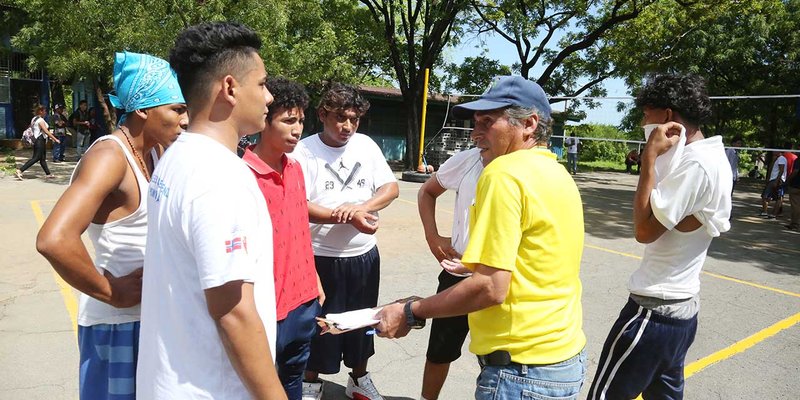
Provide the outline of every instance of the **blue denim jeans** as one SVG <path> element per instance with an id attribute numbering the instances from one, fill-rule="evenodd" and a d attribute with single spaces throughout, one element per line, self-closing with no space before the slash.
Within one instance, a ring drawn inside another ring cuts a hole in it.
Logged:
<path id="1" fill-rule="evenodd" d="M 320 314 L 321 306 L 316 298 L 299 306 L 288 313 L 287 317 L 277 323 L 276 354 L 276 365 L 279 378 L 287 394 L 288 400 L 300 400 L 302 396 L 302 388 L 303 376 L 310 353 L 310 342 L 317 335 L 319 330 L 316 319 Z"/>
<path id="2" fill-rule="evenodd" d="M 577 168 L 578 154 L 576 153 L 568 153 L 567 155 L 568 167 L 568 171 L 572 173 L 576 173 L 577 172 Z"/>
<path id="3" fill-rule="evenodd" d="M 65 154 L 67 134 L 54 134 L 59 139 L 60 143 L 53 143 L 52 147 L 52 151 L 53 161 L 64 161 L 64 156 Z"/>
<path id="4" fill-rule="evenodd" d="M 561 399 L 577 399 L 586 374 L 586 353 L 585 349 L 574 357 L 559 363 L 547 365 L 526 365 L 514 364 L 506 366 L 484 366 L 477 380 L 477 387 L 475 393 L 475 400 L 502 400 L 533 399 L 542 400 Z"/>

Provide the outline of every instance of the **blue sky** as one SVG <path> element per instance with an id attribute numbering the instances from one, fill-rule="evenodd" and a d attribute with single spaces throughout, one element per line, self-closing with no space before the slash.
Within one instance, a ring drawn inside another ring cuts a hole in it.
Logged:
<path id="1" fill-rule="evenodd" d="M 509 66 L 519 61 L 513 46 L 502 38 L 486 35 L 483 46 L 478 39 L 467 39 L 454 49 L 445 52 L 446 61 L 459 64 L 467 57 L 480 55 L 487 48 L 486 57 L 497 60 L 501 63 Z M 624 115 L 616 111 L 617 100 L 603 100 L 600 107 L 593 109 L 583 108 L 588 117 L 580 123 L 592 123 L 618 125 Z M 604 82 L 607 92 L 607 96 L 629 96 L 627 87 L 621 79 L 609 79 Z M 553 109 L 564 109 L 564 103 L 553 103 Z M 541 68 L 534 70 L 533 76 L 541 73 Z M 558 42 L 556 37 L 551 43 Z"/>

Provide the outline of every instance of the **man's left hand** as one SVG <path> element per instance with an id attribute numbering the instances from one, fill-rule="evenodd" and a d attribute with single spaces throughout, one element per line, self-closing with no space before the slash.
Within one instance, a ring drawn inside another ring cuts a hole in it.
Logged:
<path id="1" fill-rule="evenodd" d="M 400 338 L 405 336 L 409 333 L 410 329 L 407 324 L 404 309 L 405 303 L 393 303 L 383 307 L 381 311 L 376 315 L 376 319 L 380 319 L 380 323 L 376 327 L 379 336 L 389 338 Z"/>
<path id="2" fill-rule="evenodd" d="M 369 210 L 364 206 L 360 204 L 345 203 L 335 208 L 332 212 L 332 217 L 337 219 L 338 223 L 348 223 L 353 217 L 357 212 L 361 211 L 365 213 L 369 213 Z"/>

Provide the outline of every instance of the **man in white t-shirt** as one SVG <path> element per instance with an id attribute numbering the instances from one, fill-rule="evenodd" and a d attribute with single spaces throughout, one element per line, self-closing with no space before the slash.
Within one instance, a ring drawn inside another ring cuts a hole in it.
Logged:
<path id="1" fill-rule="evenodd" d="M 705 138 L 699 127 L 712 113 L 703 78 L 695 76 L 659 75 L 650 80 L 637 94 L 636 105 L 644 112 L 643 123 L 647 144 L 643 152 L 640 177 L 634 199 L 634 226 L 636 240 L 647 245 L 641 263 L 628 282 L 630 297 L 613 326 L 605 342 L 588 399 L 634 399 L 641 393 L 644 398 L 682 399 L 684 387 L 683 372 L 686 353 L 695 337 L 699 307 L 700 274 L 708 248 L 713 238 L 730 229 L 732 174 L 720 136 Z"/>
<path id="2" fill-rule="evenodd" d="M 577 169 L 578 153 L 580 144 L 580 140 L 576 137 L 575 133 L 572 133 L 565 141 L 567 148 L 567 163 L 568 171 L 573 174 L 577 174 Z"/>
<path id="3" fill-rule="evenodd" d="M 470 270 L 462 265 L 460 261 L 469 241 L 469 220 L 470 208 L 474 203 L 478 180 L 483 170 L 480 147 L 458 152 L 442 164 L 437 172 L 421 186 L 418 195 L 418 209 L 429 248 L 443 268 L 438 277 L 437 293 L 442 292 L 462 281 L 471 274 Z M 422 384 L 422 399 L 431 400 L 437 399 L 448 374 L 450 365 L 460 357 L 463 344 L 469 331 L 468 319 L 466 315 L 445 318 L 436 318 L 432 320 Z M 446 237 L 439 234 L 435 217 L 436 199 L 449 189 L 456 192 L 453 223 L 451 237 Z"/>
<path id="4" fill-rule="evenodd" d="M 397 182 L 380 149 L 370 137 L 356 132 L 361 118 L 369 108 L 369 104 L 353 86 L 335 83 L 323 95 L 317 108 L 318 116 L 323 125 L 323 131 L 302 140 L 292 154 L 302 166 L 309 203 L 310 227 L 316 267 L 326 298 L 320 314 L 337 313 L 377 306 L 380 271 L 380 260 L 374 234 L 378 227 L 377 212 L 390 204 L 400 194 Z M 346 396 L 372 400 L 382 398 L 372 382 L 367 369 L 368 360 L 374 353 L 374 340 L 372 335 L 366 335 L 366 328 L 338 335 L 321 335 L 313 339 L 303 387 L 303 399 L 320 399 L 322 395 L 322 383 L 318 378 L 319 374 L 334 374 L 339 371 L 341 360 L 351 371 L 346 390 Z"/>
<path id="5" fill-rule="evenodd" d="M 170 63 L 176 72 L 189 109 L 190 123 L 187 129 L 163 156 L 154 172 L 148 191 L 149 226 L 142 292 L 142 316 L 137 386 L 137 399 L 287 399 L 274 365 L 276 322 L 275 296 L 272 269 L 272 229 L 266 204 L 250 170 L 236 154 L 236 146 L 242 136 L 263 130 L 272 96 L 266 88 L 266 72 L 258 51 L 262 43 L 255 32 L 241 24 L 221 22 L 195 25 L 180 32 L 170 53 Z"/>
<path id="6" fill-rule="evenodd" d="M 762 210 L 760 215 L 768 219 L 772 219 L 776 218 L 778 211 L 781 209 L 784 192 L 784 185 L 787 175 L 787 158 L 780 152 L 776 151 L 772 153 L 774 159 L 769 177 L 768 182 L 762 194 Z M 773 209 L 773 213 L 768 213 L 768 208 L 770 200 L 774 202 Z"/>

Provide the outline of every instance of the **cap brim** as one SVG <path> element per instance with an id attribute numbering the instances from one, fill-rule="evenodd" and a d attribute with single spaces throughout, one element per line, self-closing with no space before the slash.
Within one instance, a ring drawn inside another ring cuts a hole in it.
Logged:
<path id="1" fill-rule="evenodd" d="M 494 101 L 482 99 L 458 105 L 453 107 L 452 113 L 455 118 L 464 120 L 471 119 L 475 111 L 487 111 L 494 110 L 510 106 L 512 103 Z"/>

